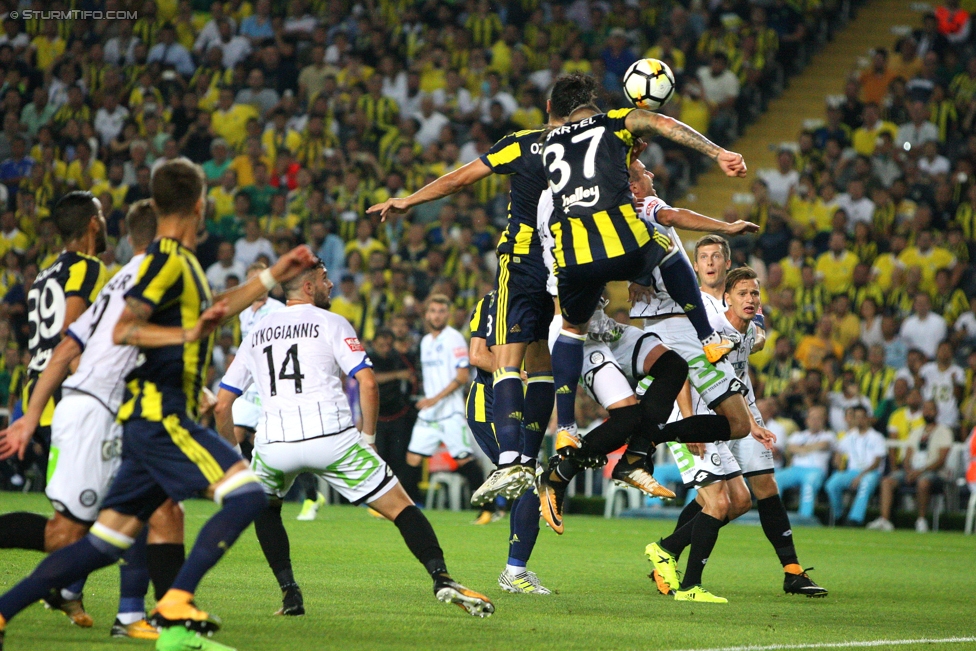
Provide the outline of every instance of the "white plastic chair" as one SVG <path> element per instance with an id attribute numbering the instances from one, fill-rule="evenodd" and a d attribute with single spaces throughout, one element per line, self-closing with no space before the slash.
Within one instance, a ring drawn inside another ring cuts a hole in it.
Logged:
<path id="1" fill-rule="evenodd" d="M 451 511 L 460 511 L 464 480 L 459 474 L 451 472 L 436 472 L 429 475 L 426 503 L 427 508 L 443 509 L 446 501 Z"/>

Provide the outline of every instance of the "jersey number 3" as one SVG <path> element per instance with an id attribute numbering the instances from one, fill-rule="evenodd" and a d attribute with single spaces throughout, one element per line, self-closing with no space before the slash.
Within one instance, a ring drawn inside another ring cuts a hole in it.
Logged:
<path id="1" fill-rule="evenodd" d="M 301 372 L 300 363 L 298 357 L 298 346 L 296 342 L 288 350 L 285 358 L 277 375 L 277 380 L 294 380 L 294 391 L 297 395 L 302 393 L 302 380 L 304 377 Z M 272 347 L 270 345 L 263 349 L 267 359 L 270 382 L 270 395 L 275 396 L 277 392 L 275 366 L 273 356 Z M 292 373 L 287 373 L 290 360 L 292 364 Z"/>

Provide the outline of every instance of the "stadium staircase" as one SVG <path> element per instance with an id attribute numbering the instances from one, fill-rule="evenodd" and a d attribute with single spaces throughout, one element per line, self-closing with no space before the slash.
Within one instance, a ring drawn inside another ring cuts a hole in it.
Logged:
<path id="1" fill-rule="evenodd" d="M 749 175 L 744 179 L 728 179 L 715 168 L 698 177 L 698 182 L 677 205 L 720 219 L 724 211 L 732 204 L 734 193 L 748 193 L 757 170 L 774 167 L 774 149 L 782 142 L 795 142 L 806 120 L 825 118 L 825 97 L 841 94 L 848 74 L 856 67 L 859 57 L 866 57 L 870 49 L 880 46 L 891 48 L 896 38 L 891 28 L 906 25 L 915 28 L 920 24 L 919 4 L 903 0 L 870 0 L 858 8 L 855 18 L 842 29 L 814 56 L 802 73 L 791 78 L 788 87 L 780 97 L 770 102 L 768 109 L 731 147 L 743 155 L 749 168 Z"/>

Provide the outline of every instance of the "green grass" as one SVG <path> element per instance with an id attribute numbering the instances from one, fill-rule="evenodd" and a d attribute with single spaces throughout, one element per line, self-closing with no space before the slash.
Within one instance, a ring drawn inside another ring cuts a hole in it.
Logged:
<path id="1" fill-rule="evenodd" d="M 315 523 L 296 522 L 297 505 L 286 505 L 284 513 L 291 540 L 296 577 L 303 587 L 308 615 L 294 620 L 270 616 L 279 605 L 279 593 L 251 529 L 205 579 L 197 596 L 200 606 L 222 616 L 224 628 L 215 639 L 245 651 L 327 649 L 560 649 L 697 649 L 732 646 L 976 636 L 973 601 L 976 590 L 976 537 L 948 534 L 883 533 L 844 529 L 797 529 L 795 535 L 802 564 L 815 566 L 814 578 L 832 592 L 826 599 L 815 600 L 783 595 L 781 569 L 759 526 L 734 525 L 724 529 L 705 573 L 705 585 L 731 601 L 728 606 L 676 603 L 655 593 L 643 551 L 645 545 L 671 530 L 671 522 L 620 520 L 568 515 L 565 535 L 559 538 L 543 527 L 531 566 L 557 595 L 542 597 L 504 594 L 495 582 L 507 555 L 508 520 L 485 527 L 470 526 L 471 513 L 428 512 L 455 578 L 493 598 L 498 611 L 490 620 L 475 619 L 434 599 L 427 576 L 403 544 L 394 526 L 353 507 L 324 507 Z M 86 585 L 85 604 L 97 622 L 93 630 L 74 629 L 63 616 L 33 605 L 8 627 L 7 651 L 68 651 L 151 648 L 147 642 L 110 640 L 108 633 L 117 605 L 118 572 L 111 568 L 98 572 Z M 0 564 L 0 590 L 5 590 L 30 571 L 41 557 L 35 553 L 4 550 Z M 51 512 L 43 497 L 0 493 L 0 511 L 23 510 Z M 196 500 L 187 504 L 187 533 L 192 536 L 216 507 Z M 976 648 L 975 643 L 926 645 L 953 651 Z"/>

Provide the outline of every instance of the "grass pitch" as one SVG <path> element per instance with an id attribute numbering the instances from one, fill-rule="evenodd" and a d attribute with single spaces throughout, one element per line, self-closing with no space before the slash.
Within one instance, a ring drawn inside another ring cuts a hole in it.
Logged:
<path id="1" fill-rule="evenodd" d="M 426 649 L 465 650 L 592 649 L 681 650 L 758 645 L 796 645 L 947 638 L 975 636 L 973 596 L 976 591 L 976 538 L 953 533 L 920 535 L 901 531 L 889 534 L 849 529 L 797 529 L 794 535 L 802 564 L 818 568 L 811 575 L 831 593 L 819 600 L 783 595 L 781 569 L 759 526 L 732 525 L 723 529 L 705 574 L 705 586 L 730 600 L 730 605 L 686 604 L 658 595 L 647 576 L 651 566 L 642 554 L 645 544 L 670 532 L 673 522 L 616 520 L 567 514 L 565 535 L 558 537 L 543 526 L 530 566 L 556 594 L 546 597 L 505 594 L 496 584 L 507 555 L 508 520 L 484 527 L 470 526 L 471 513 L 426 512 L 437 532 L 453 575 L 461 582 L 492 597 L 496 615 L 483 621 L 434 599 L 428 576 L 407 550 L 394 526 L 353 507 L 323 507 L 316 522 L 296 522 L 297 505 L 287 504 L 283 513 L 290 536 L 296 577 L 303 588 L 308 615 L 299 619 L 273 617 L 281 596 L 250 528 L 223 560 L 205 579 L 196 597 L 200 606 L 221 616 L 225 627 L 214 639 L 246 651 L 342 649 Z M 152 649 L 152 643 L 108 637 L 117 604 L 118 571 L 110 567 L 89 578 L 84 603 L 97 622 L 92 630 L 75 629 L 63 616 L 33 605 L 8 626 L 7 651 L 70 651 Z M 5 591 L 29 572 L 41 558 L 38 553 L 3 550 L 0 562 L 0 590 Z M 43 496 L 0 493 L 0 512 L 19 510 L 51 512 Z M 187 502 L 187 533 L 191 538 L 216 507 L 206 501 Z M 873 648 L 976 650 L 976 641 L 954 643 L 882 645 Z"/>

